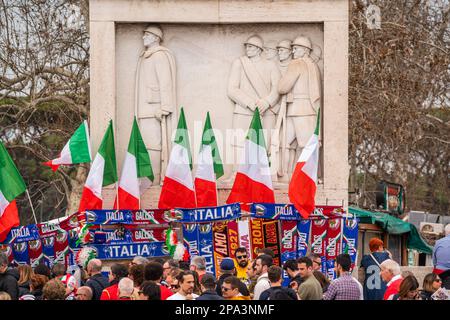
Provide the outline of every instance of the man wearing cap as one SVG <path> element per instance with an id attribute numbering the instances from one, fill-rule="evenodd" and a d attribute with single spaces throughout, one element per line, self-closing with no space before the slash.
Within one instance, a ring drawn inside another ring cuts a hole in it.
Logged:
<path id="1" fill-rule="evenodd" d="M 299 148 L 303 149 L 315 130 L 318 111 L 321 103 L 321 81 L 319 68 L 313 61 L 310 56 L 312 49 L 312 44 L 308 37 L 300 36 L 293 41 L 292 45 L 293 59 L 289 65 L 286 72 L 282 77 L 278 86 L 278 90 L 280 94 L 287 94 L 292 93 L 292 102 L 287 102 L 286 142 L 287 146 L 291 145 L 296 140 Z M 288 159 L 285 158 L 283 163 L 287 165 Z"/>
<path id="2" fill-rule="evenodd" d="M 253 35 L 244 43 L 245 47 L 246 55 L 235 60 L 232 64 L 228 84 L 228 97 L 235 103 L 233 119 L 233 128 L 236 130 L 233 145 L 237 154 L 237 161 L 239 161 L 243 150 L 245 136 L 250 124 L 255 109 L 258 108 L 263 119 L 263 128 L 267 130 L 273 129 L 275 120 L 275 116 L 278 111 L 274 109 L 277 105 L 279 97 L 277 87 L 280 77 L 280 73 L 275 63 L 262 57 L 263 47 L 263 40 L 257 35 Z M 267 134 L 268 140 L 270 139 L 270 134 Z M 267 141 L 268 146 L 271 141 Z"/>
<path id="3" fill-rule="evenodd" d="M 136 74 L 135 111 L 139 122 L 144 141 L 149 150 L 155 179 L 153 183 L 159 183 L 167 165 L 170 146 L 170 140 L 172 132 L 176 127 L 177 116 L 176 107 L 176 66 L 174 57 L 171 51 L 165 47 L 160 45 L 163 37 L 163 33 L 160 27 L 155 25 L 150 25 L 144 30 L 143 41 L 145 49 L 139 57 Z"/>
<path id="4" fill-rule="evenodd" d="M 278 61 L 277 42 L 272 40 L 270 40 L 264 43 L 264 45 L 263 50 L 264 48 L 264 57 L 268 60 L 276 62 Z"/>
<path id="5" fill-rule="evenodd" d="M 222 285 L 225 279 L 230 276 L 234 276 L 236 275 L 236 271 L 233 258 L 223 258 L 220 264 L 220 275 L 217 282 L 216 289 L 216 293 L 220 296 L 222 296 Z M 239 281 L 239 292 L 244 296 L 250 296 L 250 294 L 246 286 L 243 282 Z"/>

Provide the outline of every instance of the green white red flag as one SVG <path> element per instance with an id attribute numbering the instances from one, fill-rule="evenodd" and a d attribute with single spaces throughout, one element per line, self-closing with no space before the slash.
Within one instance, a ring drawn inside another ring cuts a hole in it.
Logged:
<path id="1" fill-rule="evenodd" d="M 146 179 L 153 182 L 154 178 L 150 157 L 140 132 L 136 118 L 134 120 L 128 147 L 123 166 L 119 183 L 117 196 L 115 202 L 114 209 L 121 209 L 136 210 L 140 209 L 140 196 L 141 192 L 140 187 L 140 179 Z"/>
<path id="2" fill-rule="evenodd" d="M 210 120 L 209 112 L 208 111 L 202 136 L 202 142 L 200 148 L 199 157 L 196 174 L 194 182 L 195 186 L 196 198 L 198 207 L 202 207 L 217 206 L 218 204 L 216 180 L 224 174 L 223 165 L 220 156 L 219 151 Z"/>
<path id="3" fill-rule="evenodd" d="M 196 203 L 194 185 L 192 175 L 192 159 L 189 139 L 185 117 L 183 108 L 181 108 L 176 134 L 170 156 L 170 159 L 166 170 L 162 188 L 158 205 L 158 208 L 165 209 L 171 209 L 176 207 L 183 208 L 196 208 Z"/>
<path id="4" fill-rule="evenodd" d="M 81 125 L 80 125 L 66 144 L 60 154 L 58 158 L 48 161 L 43 164 L 51 167 L 53 171 L 56 171 L 60 165 L 68 165 L 91 162 L 92 161 L 89 134 L 87 121 L 85 119 Z"/>
<path id="5" fill-rule="evenodd" d="M 18 211 L 15 199 L 27 189 L 24 181 L 17 169 L 14 163 L 3 144 L 0 141 L 0 243 L 4 241 L 11 229 L 11 228 L 16 227 L 20 224 Z"/>
<path id="6" fill-rule="evenodd" d="M 245 142 L 243 158 L 240 165 L 230 194 L 226 203 L 232 203 L 239 202 L 243 210 L 249 211 L 249 204 L 253 202 L 270 203 L 275 203 L 274 192 L 270 172 L 268 157 L 261 123 L 259 110 L 256 109 L 253 116 Z"/>
<path id="7" fill-rule="evenodd" d="M 116 158 L 115 153 L 114 136 L 112 120 L 110 120 L 109 124 L 100 146 L 97 154 L 93 162 L 83 190 L 80 202 L 79 211 L 103 209 L 103 205 L 102 188 L 118 181 L 117 174 Z"/>
<path id="8" fill-rule="evenodd" d="M 288 193 L 290 201 L 294 204 L 295 208 L 299 211 L 303 218 L 308 218 L 310 214 L 314 211 L 315 205 L 315 197 L 317 186 L 318 165 L 319 159 L 319 141 L 320 119 L 320 109 L 319 109 L 315 131 L 302 151 L 295 168 L 289 185 L 289 189 Z"/>

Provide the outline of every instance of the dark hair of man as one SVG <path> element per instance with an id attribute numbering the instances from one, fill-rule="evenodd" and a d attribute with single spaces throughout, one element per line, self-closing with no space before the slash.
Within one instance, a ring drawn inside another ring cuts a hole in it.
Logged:
<path id="1" fill-rule="evenodd" d="M 111 267 L 111 272 L 114 276 L 115 275 L 116 280 L 119 280 L 125 277 L 127 277 L 128 273 L 128 268 L 124 264 L 118 263 L 114 263 Z"/>
<path id="2" fill-rule="evenodd" d="M 273 265 L 268 268 L 268 277 L 270 282 L 275 283 L 273 282 L 278 282 L 281 278 L 282 274 L 282 270 L 279 266 Z"/>
<path id="3" fill-rule="evenodd" d="M 39 274 L 45 276 L 49 279 L 51 278 L 51 271 L 47 265 L 41 263 L 34 268 L 34 272 L 35 274 Z"/>
<path id="4" fill-rule="evenodd" d="M 161 291 L 160 287 L 156 282 L 152 281 L 144 281 L 140 287 L 140 289 L 144 295 L 148 297 L 148 300 L 161 300 Z"/>
<path id="5" fill-rule="evenodd" d="M 192 271 L 188 270 L 184 270 L 182 271 L 177 275 L 176 279 L 178 280 L 179 284 L 184 283 L 184 277 L 190 275 L 194 278 L 195 281 L 195 277 Z"/>
<path id="6" fill-rule="evenodd" d="M 312 267 L 312 260 L 310 258 L 306 257 L 302 257 L 298 259 L 297 258 L 297 262 L 298 264 L 305 263 L 307 267 L 307 268 Z"/>
<path id="7" fill-rule="evenodd" d="M 180 261 L 179 264 L 179 268 L 186 271 L 190 270 L 190 263 L 186 261 Z"/>
<path id="8" fill-rule="evenodd" d="M 264 266 L 270 267 L 273 263 L 273 261 L 272 257 L 266 254 L 264 254 L 256 258 L 260 260 L 261 260 L 261 265 Z"/>
<path id="9" fill-rule="evenodd" d="M 240 284 L 240 280 L 235 276 L 230 276 L 224 279 L 224 283 L 230 284 L 232 289 L 232 290 L 237 289 L 239 288 Z"/>
<path id="10" fill-rule="evenodd" d="M 173 259 L 170 259 L 166 261 L 172 269 L 173 268 L 180 268 L 179 262 Z"/>
<path id="11" fill-rule="evenodd" d="M 159 262 L 152 261 L 145 265 L 144 275 L 144 279 L 147 281 L 159 281 L 163 274 L 163 264 L 162 266 Z"/>
<path id="12" fill-rule="evenodd" d="M 272 258 L 276 257 L 275 256 L 275 255 L 272 249 L 268 248 L 263 248 L 258 251 L 258 254 L 262 253 L 268 255 Z"/>
<path id="13" fill-rule="evenodd" d="M 330 282 L 329 279 L 321 272 L 317 270 L 316 269 L 313 273 L 314 277 L 317 279 L 320 284 L 323 290 Z"/>
<path id="14" fill-rule="evenodd" d="M 236 249 L 234 253 L 235 257 L 237 254 L 237 253 L 241 252 L 243 253 L 247 253 L 247 251 L 245 247 L 240 247 Z"/>
<path id="15" fill-rule="evenodd" d="M 216 280 L 213 275 L 206 273 L 202 278 L 200 282 L 203 287 L 207 290 L 210 291 L 214 291 L 216 286 Z"/>
<path id="16" fill-rule="evenodd" d="M 135 287 L 139 287 L 144 281 L 144 276 L 145 266 L 143 265 L 132 265 L 129 269 L 129 276 L 130 274 L 133 278 L 134 285 Z"/>
<path id="17" fill-rule="evenodd" d="M 287 271 L 287 269 L 290 269 L 292 271 L 297 271 L 298 269 L 298 264 L 296 260 L 294 259 L 288 259 L 283 265 L 283 269 Z"/>
<path id="18" fill-rule="evenodd" d="M 164 259 L 162 258 L 154 258 L 152 261 L 159 263 L 162 265 L 165 263 Z"/>
<path id="19" fill-rule="evenodd" d="M 54 277 L 63 276 L 66 274 L 66 267 L 62 264 L 58 264 L 60 263 L 56 264 L 52 267 L 52 272 L 54 276 Z"/>
<path id="20" fill-rule="evenodd" d="M 351 265 L 351 259 L 350 255 L 346 254 L 341 254 L 336 257 L 336 264 L 341 266 L 343 270 L 344 271 L 346 272 L 350 271 Z"/>

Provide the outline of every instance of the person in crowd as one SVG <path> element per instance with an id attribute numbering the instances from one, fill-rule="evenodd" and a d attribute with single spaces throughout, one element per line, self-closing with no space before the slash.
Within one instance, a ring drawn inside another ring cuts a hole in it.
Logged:
<path id="1" fill-rule="evenodd" d="M 12 300 L 17 300 L 19 297 L 19 289 L 18 280 L 15 275 L 14 271 L 8 267 L 9 262 L 8 258 L 4 252 L 0 252 L 0 291 L 6 292 L 10 295 Z"/>
<path id="2" fill-rule="evenodd" d="M 161 293 L 161 300 L 165 300 L 173 294 L 173 293 L 170 289 L 163 285 L 161 285 L 162 276 L 163 276 L 163 267 L 160 263 L 152 261 L 145 265 L 144 273 L 144 277 L 145 281 L 153 281 L 162 286 L 161 287 L 160 289 Z"/>
<path id="3" fill-rule="evenodd" d="M 55 264 L 52 269 L 53 276 L 64 284 L 66 288 L 66 298 L 69 300 L 74 300 L 77 288 L 77 283 L 75 277 L 68 273 L 66 267 L 62 264 Z"/>
<path id="4" fill-rule="evenodd" d="M 0 301 L 3 300 L 12 300 L 10 295 L 9 294 L 9 293 L 2 291 L 0 291 Z"/>
<path id="5" fill-rule="evenodd" d="M 53 278 L 52 277 L 51 273 L 51 269 L 46 265 L 44 263 L 40 263 L 34 268 L 34 272 L 35 274 L 39 274 L 45 276 L 49 279 Z"/>
<path id="6" fill-rule="evenodd" d="M 256 274 L 256 260 L 249 262 L 246 272 L 247 274 L 247 287 L 250 293 L 250 295 L 253 299 L 254 293 L 254 289 L 256 285 L 258 277 Z"/>
<path id="7" fill-rule="evenodd" d="M 394 295 L 392 300 L 418 300 L 420 299 L 419 290 L 419 284 L 415 276 L 414 275 L 410 275 L 406 277 L 405 277 L 401 283 L 400 285 L 398 294 Z"/>
<path id="8" fill-rule="evenodd" d="M 303 281 L 301 277 L 299 272 L 297 260 L 293 259 L 289 259 L 283 264 L 283 268 L 286 272 L 288 275 L 290 280 L 289 285 L 289 287 L 296 291 L 297 291 L 299 286 Z"/>
<path id="9" fill-rule="evenodd" d="M 119 281 L 118 286 L 118 296 L 119 296 L 118 300 L 134 300 L 133 296 L 134 286 L 134 281 L 127 277 L 124 277 Z"/>
<path id="10" fill-rule="evenodd" d="M 195 300 L 223 300 L 223 297 L 219 296 L 215 290 L 216 282 L 216 281 L 215 277 L 211 274 L 205 274 L 202 278 L 200 282 L 202 294 L 201 292 L 200 296 Z"/>
<path id="11" fill-rule="evenodd" d="M 109 282 L 109 286 L 103 290 L 101 295 L 100 300 L 119 300 L 118 289 L 118 284 L 120 280 L 128 275 L 128 269 L 126 265 L 119 263 L 114 263 L 111 267 L 108 277 Z"/>
<path id="12" fill-rule="evenodd" d="M 168 286 L 166 279 L 170 272 L 174 269 L 179 269 L 179 264 L 176 260 L 172 259 L 169 259 L 163 263 L 163 275 L 161 283 L 164 285 Z"/>
<path id="13" fill-rule="evenodd" d="M 221 286 L 222 293 L 222 297 L 226 300 L 250 300 L 250 296 L 245 296 L 240 293 L 239 289 L 240 285 L 242 282 L 235 276 L 229 276 L 224 279 L 224 280 Z"/>
<path id="14" fill-rule="evenodd" d="M 49 280 L 48 277 L 40 274 L 34 274 L 31 276 L 30 283 L 30 293 L 24 295 L 20 297 L 20 300 L 42 300 L 43 298 L 43 289 L 45 285 Z"/>
<path id="15" fill-rule="evenodd" d="M 444 229 L 445 237 L 437 240 L 433 249 L 432 257 L 434 269 L 432 273 L 436 273 L 442 281 L 442 287 L 450 291 L 450 222 Z"/>
<path id="16" fill-rule="evenodd" d="M 43 288 L 43 300 L 65 300 L 66 296 L 66 285 L 62 283 L 59 279 L 55 278 L 56 279 L 52 279 L 45 284 Z"/>
<path id="17" fill-rule="evenodd" d="M 173 294 L 178 292 L 180 287 L 178 282 L 177 277 L 181 271 L 179 268 L 173 268 L 167 277 L 166 280 L 168 287 L 171 291 Z"/>
<path id="18" fill-rule="evenodd" d="M 358 272 L 358 277 L 360 282 L 363 283 L 364 299 L 367 300 L 382 300 L 386 289 L 386 283 L 382 281 L 380 274 L 381 269 L 380 264 L 389 258 L 389 253 L 384 250 L 384 244 L 382 240 L 376 237 L 369 240 L 369 248 L 371 253 L 362 257 L 361 263 Z"/>
<path id="19" fill-rule="evenodd" d="M 200 282 L 202 278 L 206 273 L 206 260 L 204 257 L 200 256 L 195 256 L 191 258 L 190 269 L 191 271 L 195 271 L 198 275 L 199 280 Z"/>
<path id="20" fill-rule="evenodd" d="M 260 248 L 257 252 L 257 257 L 258 257 L 264 254 L 269 255 L 272 259 L 276 256 L 275 255 L 272 249 L 268 248 Z"/>
<path id="21" fill-rule="evenodd" d="M 97 259 L 91 259 L 87 265 L 87 274 L 89 275 L 89 279 L 86 282 L 86 286 L 90 287 L 92 291 L 93 295 L 92 300 L 100 300 L 103 290 L 109 287 L 109 280 L 104 276 L 103 276 L 101 272 L 102 268 L 102 264 L 101 260 Z"/>
<path id="22" fill-rule="evenodd" d="M 234 276 L 236 275 L 236 271 L 234 261 L 232 258 L 223 258 L 220 264 L 220 275 L 217 282 L 216 289 L 216 293 L 220 296 L 222 296 L 222 289 L 221 291 L 223 280 L 229 276 Z M 250 296 L 250 293 L 246 285 L 242 282 L 240 282 L 239 287 L 239 292 L 244 296 Z"/>
<path id="23" fill-rule="evenodd" d="M 278 266 L 273 265 L 268 268 L 268 276 L 270 283 L 270 288 L 262 292 L 260 296 L 259 300 L 298 300 L 297 293 L 292 288 L 288 288 L 282 287 L 282 282 L 283 280 L 282 275 L 283 269 Z M 295 265 L 297 265 L 295 260 L 290 260 L 293 261 Z"/>
<path id="24" fill-rule="evenodd" d="M 161 285 L 160 285 L 153 281 L 144 281 L 141 286 L 139 292 L 138 290 L 139 298 L 138 300 L 155 300 L 157 301 L 161 300 Z"/>
<path id="25" fill-rule="evenodd" d="M 422 289 L 420 292 L 420 296 L 422 300 L 432 300 L 431 296 L 440 288 L 441 288 L 441 280 L 437 274 L 433 273 L 429 273 L 424 277 Z"/>
<path id="26" fill-rule="evenodd" d="M 322 288 L 323 293 L 325 294 L 327 291 L 330 284 L 330 280 L 321 272 L 317 270 L 314 270 L 313 273 L 314 277 L 318 280 Z"/>
<path id="27" fill-rule="evenodd" d="M 193 294 L 194 286 L 194 276 L 191 271 L 183 271 L 185 270 L 181 271 L 177 277 L 178 282 L 180 286 L 180 287 L 179 291 L 168 298 L 167 300 L 194 300 L 199 296 L 194 293 Z"/>
<path id="28" fill-rule="evenodd" d="M 385 292 L 382 300 L 392 300 L 393 296 L 398 293 L 400 285 L 403 279 L 401 275 L 401 270 L 399 264 L 393 260 L 387 259 L 380 264 L 381 269 L 380 273 L 381 279 L 387 283 Z"/>
<path id="29" fill-rule="evenodd" d="M 139 291 L 141 286 L 144 281 L 144 277 L 145 265 L 143 264 L 134 264 L 129 267 L 129 272 L 128 277 L 133 281 L 134 285 L 134 289 L 133 294 L 132 296 L 133 300 L 138 300 L 139 296 L 138 291 Z"/>
<path id="30" fill-rule="evenodd" d="M 313 263 L 311 259 L 307 257 L 302 257 L 297 260 L 299 269 L 299 273 L 303 280 L 298 289 L 298 295 L 300 300 L 322 300 L 323 296 L 322 288 L 319 282 L 313 275 Z"/>
<path id="31" fill-rule="evenodd" d="M 141 256 L 135 256 L 129 264 L 129 268 L 130 268 L 134 265 L 145 265 L 150 261 L 146 258 Z"/>
<path id="32" fill-rule="evenodd" d="M 323 295 L 324 300 L 362 300 L 362 289 L 358 284 L 356 279 L 354 279 L 350 273 L 351 265 L 351 257 L 347 254 L 341 254 L 336 257 L 335 268 L 336 273 L 338 278 L 331 282 L 326 293 Z"/>
<path id="33" fill-rule="evenodd" d="M 258 276 L 257 282 L 254 291 L 253 300 L 258 300 L 262 292 L 270 288 L 270 282 L 268 276 L 268 269 L 273 263 L 272 257 L 266 254 L 262 254 L 256 258 L 256 273 Z"/>
<path id="34" fill-rule="evenodd" d="M 321 256 L 319 254 L 315 253 L 312 253 L 307 257 L 310 258 L 313 264 L 313 271 L 317 271 L 321 272 L 322 264 Z"/>
<path id="35" fill-rule="evenodd" d="M 75 296 L 76 298 L 76 300 L 92 300 L 93 296 L 93 293 L 91 288 L 87 286 L 81 286 L 81 287 L 77 289 L 77 292 Z"/>
<path id="36" fill-rule="evenodd" d="M 190 264 L 186 261 L 179 261 L 179 268 L 184 271 L 189 271 L 190 269 Z"/>
<path id="37" fill-rule="evenodd" d="M 198 273 L 195 271 L 193 271 L 191 270 L 194 277 L 194 288 L 193 292 L 198 295 L 200 295 L 202 292 L 199 277 Z"/>
<path id="38" fill-rule="evenodd" d="M 246 248 L 242 247 L 238 247 L 234 252 L 235 260 L 236 275 L 240 280 L 241 281 L 248 285 L 248 281 L 247 268 L 250 263 L 249 255 L 247 252 Z"/>
<path id="39" fill-rule="evenodd" d="M 18 285 L 19 287 L 19 297 L 23 296 L 24 295 L 30 293 L 30 283 L 32 275 L 34 275 L 34 271 L 30 265 L 21 265 L 18 267 L 19 275 Z"/>

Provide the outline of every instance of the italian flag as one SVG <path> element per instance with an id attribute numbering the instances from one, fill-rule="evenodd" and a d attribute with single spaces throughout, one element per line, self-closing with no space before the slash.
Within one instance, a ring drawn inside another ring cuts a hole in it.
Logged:
<path id="1" fill-rule="evenodd" d="M 129 143 L 123 166 L 118 188 L 118 193 L 115 202 L 114 208 L 117 209 L 140 210 L 140 179 L 147 179 L 153 182 L 154 178 L 149 154 L 142 137 L 135 117 L 134 120 Z"/>
<path id="2" fill-rule="evenodd" d="M 319 109 L 315 131 L 302 151 L 295 168 L 289 185 L 289 189 L 288 193 L 290 201 L 294 204 L 295 208 L 299 211 L 303 218 L 308 218 L 310 214 L 314 211 L 315 205 L 315 197 L 317 186 L 317 178 L 319 155 L 319 139 L 320 117 L 320 109 Z"/>
<path id="3" fill-rule="evenodd" d="M 68 165 L 91 162 L 92 158 L 91 156 L 91 152 L 89 136 L 88 125 L 86 120 L 81 124 L 66 144 L 61 152 L 59 157 L 44 163 L 44 165 L 51 167 L 53 171 L 56 171 L 60 165 Z"/>
<path id="4" fill-rule="evenodd" d="M 176 207 L 183 208 L 196 208 L 196 203 L 194 185 L 192 175 L 192 161 L 189 138 L 183 108 L 181 108 L 176 134 L 170 156 L 170 159 L 166 171 L 160 196 L 158 207 L 162 209 L 171 209 Z"/>
<path id="5" fill-rule="evenodd" d="M 208 111 L 202 136 L 202 143 L 200 147 L 199 157 L 195 180 L 194 180 L 197 204 L 198 207 L 218 206 L 216 179 L 220 178 L 224 173 L 223 167 L 218 148 L 210 120 L 209 112 Z"/>
<path id="6" fill-rule="evenodd" d="M 239 168 L 230 194 L 226 202 L 231 203 L 240 202 L 243 210 L 249 211 L 249 204 L 253 202 L 274 203 L 275 199 L 270 172 L 269 164 L 264 137 L 261 123 L 259 110 L 256 109 L 253 116 L 245 142 L 243 158 Z"/>
<path id="7" fill-rule="evenodd" d="M 97 154 L 93 162 L 83 190 L 80 202 L 79 211 L 103 209 L 102 187 L 107 186 L 118 181 L 117 175 L 114 138 L 112 120 L 110 120 L 109 124 L 100 146 Z"/>
<path id="8" fill-rule="evenodd" d="M 20 221 L 15 199 L 26 190 L 25 184 L 14 163 L 3 144 L 0 141 L 0 243 L 4 241 L 11 229 L 11 228 L 19 226 Z"/>

